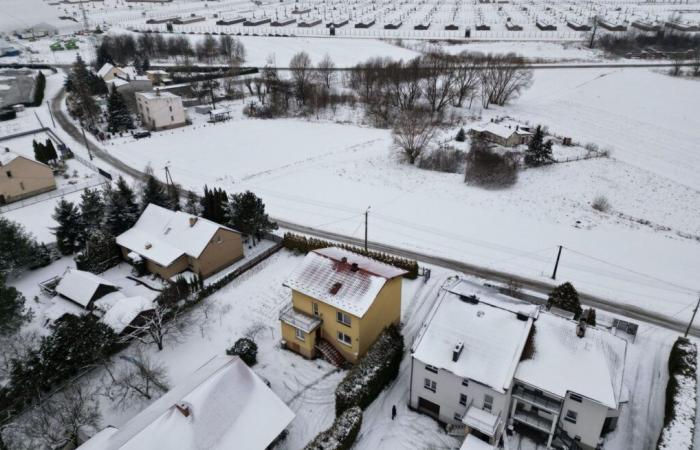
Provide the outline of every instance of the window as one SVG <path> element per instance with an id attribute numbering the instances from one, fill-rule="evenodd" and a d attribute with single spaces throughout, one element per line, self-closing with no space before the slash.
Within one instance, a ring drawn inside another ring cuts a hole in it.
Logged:
<path id="1" fill-rule="evenodd" d="M 428 365 L 426 365 L 425 368 L 428 371 L 434 373 L 438 373 L 438 368 L 434 366 Z"/>
<path id="2" fill-rule="evenodd" d="M 174 118 L 172 115 L 171 117 L 171 122 L 175 121 L 174 120 Z"/>
<path id="3" fill-rule="evenodd" d="M 218 237 L 217 235 L 216 243 L 220 243 L 219 244 L 223 242 L 223 238 L 219 235 Z"/>
<path id="4" fill-rule="evenodd" d="M 12 173 L 11 171 L 7 171 L 6 173 L 8 178 L 12 178 Z"/>
<path id="5" fill-rule="evenodd" d="M 169 106 L 169 111 L 172 112 L 173 111 L 172 106 Z"/>
<path id="6" fill-rule="evenodd" d="M 320 315 L 319 311 L 319 307 L 317 303 L 312 303 L 312 311 L 313 315 L 318 316 Z"/>
<path id="7" fill-rule="evenodd" d="M 295 329 L 295 336 L 298 340 L 305 341 L 305 333 L 301 330 L 299 329 Z"/>
<path id="8" fill-rule="evenodd" d="M 567 410 L 566 417 L 563 419 L 573 424 L 576 424 L 577 422 L 577 412 L 571 410 Z"/>
<path id="9" fill-rule="evenodd" d="M 348 335 L 342 332 L 338 331 L 337 334 L 337 340 L 346 345 L 351 346 L 352 344 L 352 338 Z"/>
<path id="10" fill-rule="evenodd" d="M 454 420 L 459 421 L 463 420 L 462 419 L 462 415 L 458 414 L 460 413 L 455 413 L 454 416 Z"/>
<path id="11" fill-rule="evenodd" d="M 466 378 L 465 377 L 462 381 L 462 386 L 468 387 L 469 385 L 469 380 Z"/>
<path id="12" fill-rule="evenodd" d="M 459 404 L 463 406 L 466 406 L 467 402 L 467 396 L 464 394 L 460 394 L 459 400 Z"/>
<path id="13" fill-rule="evenodd" d="M 436 382 L 431 380 L 427 378 L 425 378 L 424 383 L 424 387 L 429 390 L 433 392 L 436 392 Z"/>
<path id="14" fill-rule="evenodd" d="M 577 394 L 571 393 L 570 395 L 570 399 L 573 401 L 580 403 L 582 402 L 582 398 L 581 396 Z"/>
<path id="15" fill-rule="evenodd" d="M 493 402 L 493 397 L 490 395 L 484 395 L 484 399 L 483 410 L 489 412 L 493 411 L 492 410 Z"/>
<path id="16" fill-rule="evenodd" d="M 348 315 L 342 312 L 338 311 L 336 314 L 337 320 L 337 322 L 341 323 L 347 326 L 351 326 L 351 317 Z"/>

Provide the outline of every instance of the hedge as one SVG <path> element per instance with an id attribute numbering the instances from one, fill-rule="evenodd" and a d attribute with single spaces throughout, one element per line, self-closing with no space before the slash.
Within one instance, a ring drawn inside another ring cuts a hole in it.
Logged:
<path id="1" fill-rule="evenodd" d="M 355 441 L 360 430 L 362 422 L 362 410 L 358 407 L 353 407 L 343 412 L 334 422 L 330 428 L 317 435 L 303 450 L 347 450 L 351 448 Z"/>
<path id="2" fill-rule="evenodd" d="M 336 388 L 335 396 L 336 416 L 340 416 L 345 411 L 356 406 L 364 409 L 369 406 L 372 402 L 390 382 L 397 377 L 404 350 L 403 337 L 396 325 L 392 325 L 384 330 L 377 340 L 370 348 L 367 353 L 354 368 L 352 368 Z"/>
<path id="3" fill-rule="evenodd" d="M 666 397 L 664 425 L 657 443 L 657 450 L 693 450 L 693 438 L 696 415 L 696 391 L 697 349 L 696 345 L 685 338 L 679 337 L 674 344 L 670 352 L 668 365 L 669 379 L 666 390 Z"/>
<path id="4" fill-rule="evenodd" d="M 347 245 L 310 237 L 307 237 L 288 232 L 284 234 L 283 245 L 285 248 L 303 253 L 307 253 L 313 250 L 329 247 L 338 247 L 379 261 L 407 271 L 408 272 L 404 277 L 408 279 L 416 279 L 418 276 L 418 263 L 414 260 L 394 256 L 386 253 L 374 251 L 366 251 L 363 249 L 355 246 Z"/>

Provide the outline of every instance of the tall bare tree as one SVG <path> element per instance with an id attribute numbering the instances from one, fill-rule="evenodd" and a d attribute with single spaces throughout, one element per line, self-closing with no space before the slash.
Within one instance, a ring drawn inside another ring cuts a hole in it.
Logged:
<path id="1" fill-rule="evenodd" d="M 290 61 L 289 66 L 294 84 L 295 93 L 300 104 L 305 104 L 308 94 L 308 90 L 312 80 L 313 72 L 313 67 L 309 54 L 303 51 L 293 55 Z"/>
<path id="2" fill-rule="evenodd" d="M 529 87 L 532 83 L 532 70 L 527 68 L 525 60 L 517 55 L 512 53 L 505 55 L 488 55 L 484 60 L 481 72 L 482 101 L 485 108 L 492 104 L 502 106 L 519 95 L 521 91 Z"/>
<path id="3" fill-rule="evenodd" d="M 431 115 L 428 111 L 420 110 L 411 110 L 402 112 L 395 121 L 392 135 L 395 145 L 402 151 L 406 159 L 410 164 L 414 164 L 416 160 L 431 142 L 435 136 L 435 129 Z"/>
<path id="4" fill-rule="evenodd" d="M 104 394 L 120 407 L 125 408 L 140 400 L 150 400 L 166 392 L 169 388 L 167 378 L 167 371 L 164 365 L 155 362 L 138 346 L 134 351 L 129 354 L 120 356 L 118 361 L 119 367 L 114 367 L 111 363 L 106 366 L 108 377 Z"/>
<path id="5" fill-rule="evenodd" d="M 471 102 L 478 90 L 480 81 L 479 72 L 477 68 L 480 58 L 469 55 L 466 51 L 455 57 L 452 62 L 455 74 L 454 87 L 453 105 L 457 107 L 461 107 L 466 99 L 470 99 L 469 107 L 471 108 Z"/>
<path id="6" fill-rule="evenodd" d="M 454 96 L 455 76 L 455 71 L 451 63 L 452 57 L 441 52 L 432 52 L 422 58 L 422 64 L 425 72 L 424 77 L 424 86 L 423 91 L 433 114 L 442 112 L 445 106 L 449 104 Z"/>
<path id="7" fill-rule="evenodd" d="M 323 58 L 322 58 L 317 65 L 318 72 L 317 75 L 320 81 L 325 85 L 327 89 L 330 89 L 336 78 L 335 64 L 329 54 L 325 54 Z"/>
<path id="8" fill-rule="evenodd" d="M 146 344 L 155 344 L 160 352 L 163 350 L 166 339 L 170 339 L 178 342 L 187 334 L 187 330 L 189 323 L 182 307 L 177 305 L 165 305 L 155 301 L 154 308 L 140 323 L 134 325 L 128 337 L 132 338 Z"/>

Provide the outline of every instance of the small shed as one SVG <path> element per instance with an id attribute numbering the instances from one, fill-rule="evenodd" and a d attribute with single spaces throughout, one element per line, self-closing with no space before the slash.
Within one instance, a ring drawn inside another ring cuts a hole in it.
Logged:
<path id="1" fill-rule="evenodd" d="M 209 121 L 213 123 L 218 122 L 226 121 L 231 119 L 231 114 L 230 110 L 222 108 L 214 109 L 209 111 L 210 119 Z"/>
<path id="2" fill-rule="evenodd" d="M 110 308 L 106 312 L 100 319 L 103 323 L 113 329 L 115 333 L 122 336 L 132 331 L 134 327 L 138 326 L 138 322 L 144 318 L 148 313 L 154 309 L 153 301 L 139 296 L 135 297 L 125 297 L 121 298 Z"/>
<path id="3" fill-rule="evenodd" d="M 62 297 L 77 304 L 85 309 L 91 310 L 94 302 L 99 299 L 111 293 L 118 291 L 119 287 L 115 284 L 107 280 L 89 272 L 68 268 L 55 289 L 56 293 Z"/>

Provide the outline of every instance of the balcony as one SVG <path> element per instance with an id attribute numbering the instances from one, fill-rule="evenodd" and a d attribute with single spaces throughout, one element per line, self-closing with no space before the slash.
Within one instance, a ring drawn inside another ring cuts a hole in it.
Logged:
<path id="1" fill-rule="evenodd" d="M 466 413 L 461 421 L 470 428 L 475 429 L 490 437 L 495 437 L 501 421 L 499 412 L 498 416 L 491 414 L 491 413 L 475 407 L 470 404 Z"/>
<path id="2" fill-rule="evenodd" d="M 516 409 L 512 417 L 515 420 L 519 422 L 532 427 L 545 433 L 550 434 L 553 432 L 553 428 L 554 418 L 546 418 L 541 416 L 535 412 L 526 411 L 523 409 Z"/>
<path id="3" fill-rule="evenodd" d="M 279 318 L 282 321 L 306 333 L 310 333 L 320 326 L 322 324 L 322 320 L 317 317 L 303 313 L 294 309 L 292 303 L 289 303 L 280 311 Z"/>
<path id="4" fill-rule="evenodd" d="M 523 402 L 527 403 L 536 407 L 554 414 L 558 414 L 561 410 L 562 405 L 562 401 L 550 398 L 518 385 L 513 390 L 512 396 Z"/>

